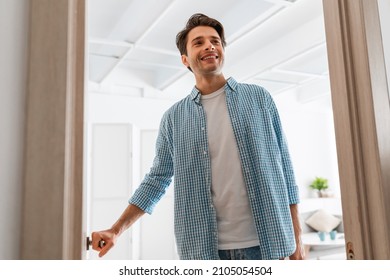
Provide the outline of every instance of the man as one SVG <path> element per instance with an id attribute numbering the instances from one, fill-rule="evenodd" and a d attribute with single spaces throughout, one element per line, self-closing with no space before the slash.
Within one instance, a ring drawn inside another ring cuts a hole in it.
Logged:
<path id="1" fill-rule="evenodd" d="M 92 233 L 93 249 L 100 251 L 99 256 L 104 256 L 114 245 L 118 237 L 146 212 L 151 213 L 155 205 L 164 194 L 174 174 L 175 215 L 175 233 L 179 256 L 183 259 L 282 259 L 288 257 L 292 259 L 303 259 L 303 252 L 300 239 L 300 227 L 297 208 L 299 197 L 291 162 L 277 110 L 269 93 L 263 87 L 237 83 L 232 77 L 226 80 L 222 72 L 225 45 L 224 30 L 221 23 L 202 14 L 195 14 L 188 21 L 186 26 L 177 36 L 176 41 L 183 63 L 195 76 L 196 85 L 189 95 L 171 107 L 162 118 L 156 145 L 156 155 L 153 166 L 129 201 L 129 205 L 118 220 L 110 229 Z M 105 242 L 101 249 L 98 245 L 100 240 Z"/>

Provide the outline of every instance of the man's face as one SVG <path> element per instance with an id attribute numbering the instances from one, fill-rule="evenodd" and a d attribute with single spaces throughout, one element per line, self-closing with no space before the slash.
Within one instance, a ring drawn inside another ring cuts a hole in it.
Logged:
<path id="1" fill-rule="evenodd" d="M 182 55 L 182 61 L 185 66 L 190 67 L 195 75 L 216 75 L 221 74 L 221 72 L 224 60 L 224 50 L 219 36 L 217 32 L 214 28 L 207 26 L 199 26 L 192 29 L 187 36 L 187 55 Z"/>

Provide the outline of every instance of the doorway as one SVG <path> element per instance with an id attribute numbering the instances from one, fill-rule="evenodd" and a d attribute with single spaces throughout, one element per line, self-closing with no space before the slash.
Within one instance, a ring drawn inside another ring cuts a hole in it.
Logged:
<path id="1" fill-rule="evenodd" d="M 302 202 L 300 208 L 304 216 L 323 208 L 331 215 L 337 215 L 342 220 L 342 214 L 330 88 L 322 5 L 322 1 L 253 1 L 222 1 L 204 1 L 178 1 L 159 1 L 151 12 L 146 1 L 125 1 L 119 2 L 95 1 L 88 3 L 88 30 L 89 67 L 87 101 L 88 144 L 96 153 L 101 149 L 106 152 L 119 147 L 115 139 L 96 150 L 93 143 L 97 141 L 95 131 L 99 126 L 110 128 L 121 126 L 125 135 L 131 135 L 133 143 L 126 141 L 124 148 L 133 162 L 132 167 L 122 170 L 116 166 L 112 171 L 112 178 L 125 177 L 128 181 L 123 186 L 100 179 L 94 179 L 94 168 L 96 157 L 92 152 L 87 158 L 89 205 L 97 205 L 100 200 L 112 198 L 116 188 L 123 188 L 122 195 L 116 196 L 116 205 L 121 205 L 123 210 L 130 195 L 152 163 L 155 135 L 146 140 L 141 136 L 150 131 L 156 132 L 163 112 L 190 92 L 194 83 L 191 73 L 181 64 L 179 54 L 174 43 L 176 34 L 184 25 L 189 16 L 197 12 L 202 12 L 221 20 L 225 27 L 228 45 L 226 51 L 227 57 L 226 72 L 241 82 L 260 84 L 270 91 L 279 109 L 296 171 L 297 182 L 300 187 Z M 153 223 L 161 222 L 169 243 L 169 247 L 161 249 L 161 259 L 177 258 L 174 247 L 173 224 L 173 197 L 169 194 L 152 216 L 145 217 L 127 233 L 117 251 L 106 258 L 148 258 L 148 251 L 143 249 L 139 236 L 147 236 L 144 243 L 153 243 L 161 233 L 151 234 Z M 107 206 L 102 210 L 89 208 L 86 219 L 91 221 L 89 231 L 99 230 L 110 226 L 120 215 L 120 208 Z M 327 178 L 330 186 L 327 199 L 321 199 L 308 187 L 316 176 Z M 323 256 L 321 258 L 345 258 L 342 247 L 336 254 Z M 99 195 L 94 195 L 95 184 L 103 181 L 110 187 L 99 187 Z M 105 160 L 107 167 L 102 169 L 108 171 L 115 159 Z M 235 14 L 238 10 L 244 15 L 237 20 Z M 149 164 L 139 167 L 140 160 Z M 102 134 L 111 137 L 115 134 L 107 132 Z M 118 162 L 123 161 L 123 155 L 118 155 Z M 90 258 L 94 258 L 94 252 L 89 252 Z M 98 171 L 96 176 L 105 176 Z M 338 237 L 344 237 L 340 231 Z"/>

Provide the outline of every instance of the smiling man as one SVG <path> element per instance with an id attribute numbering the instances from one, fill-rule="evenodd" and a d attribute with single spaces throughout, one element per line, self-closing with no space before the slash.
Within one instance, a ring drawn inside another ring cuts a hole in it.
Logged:
<path id="1" fill-rule="evenodd" d="M 219 21 L 202 14 L 195 14 L 188 21 L 186 27 L 176 36 L 176 43 L 183 63 L 195 76 L 195 86 L 189 95 L 171 107 L 164 115 L 161 121 L 156 147 L 156 155 L 152 168 L 129 201 L 129 205 L 115 224 L 110 229 L 92 233 L 92 245 L 94 249 L 100 251 L 99 256 L 106 254 L 114 245 L 118 237 L 146 212 L 150 214 L 156 204 L 164 194 L 174 175 L 175 215 L 175 235 L 180 259 L 283 259 L 287 257 L 291 259 L 303 259 L 303 252 L 300 240 L 300 227 L 297 208 L 299 197 L 288 149 L 276 107 L 269 93 L 261 86 L 239 83 L 232 78 L 226 79 L 222 72 L 224 61 L 224 50 L 226 45 L 223 26 Z M 103 240 L 105 245 L 101 248 L 97 245 Z"/>

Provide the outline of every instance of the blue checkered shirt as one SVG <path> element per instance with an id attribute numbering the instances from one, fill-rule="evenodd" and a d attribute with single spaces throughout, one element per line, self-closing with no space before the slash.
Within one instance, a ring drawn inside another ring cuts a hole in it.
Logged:
<path id="1" fill-rule="evenodd" d="M 173 176 L 174 180 L 174 204 L 175 234 L 179 256 L 183 259 L 218 259 L 218 242 L 216 212 L 212 202 L 211 187 L 211 169 L 205 113 L 200 100 L 200 93 L 195 87 L 190 95 L 173 105 L 162 117 L 156 145 L 156 156 L 151 169 L 128 202 L 150 214 L 156 204 L 164 194 Z M 287 146 L 277 109 L 269 93 L 261 86 L 238 83 L 230 77 L 225 86 L 227 106 L 239 152 L 244 178 L 246 184 L 252 213 L 259 240 L 262 259 L 275 259 L 291 255 L 296 247 L 289 205 L 299 203 L 299 195 Z"/>

